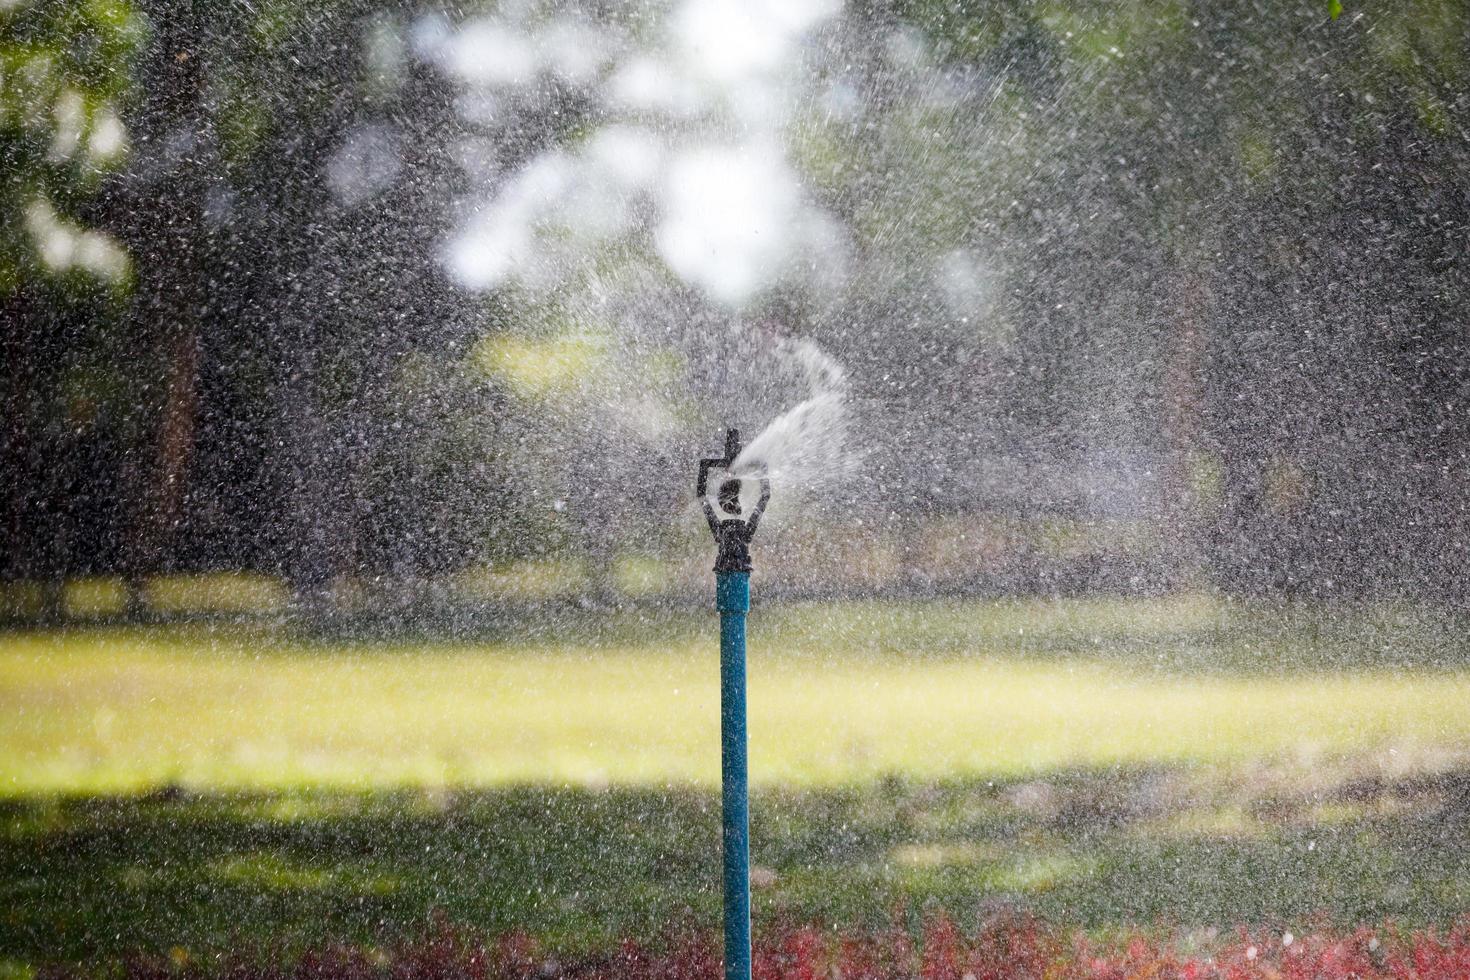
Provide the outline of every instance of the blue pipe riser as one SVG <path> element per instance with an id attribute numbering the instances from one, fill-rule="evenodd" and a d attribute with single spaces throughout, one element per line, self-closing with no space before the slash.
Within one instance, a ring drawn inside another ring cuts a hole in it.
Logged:
<path id="1" fill-rule="evenodd" d="M 748 778 L 745 641 L 746 614 L 749 608 L 749 573 L 729 572 L 717 574 L 716 600 L 721 620 L 721 660 L 722 829 L 725 924 L 725 980 L 749 980 L 751 968 L 749 861 Z"/>

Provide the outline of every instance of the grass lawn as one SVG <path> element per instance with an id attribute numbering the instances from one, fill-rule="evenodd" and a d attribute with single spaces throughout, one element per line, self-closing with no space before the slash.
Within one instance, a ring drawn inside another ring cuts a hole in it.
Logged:
<path id="1" fill-rule="evenodd" d="M 1191 599 L 1156 603 L 842 604 L 781 607 L 753 618 L 749 675 L 752 779 L 768 785 L 838 785 L 885 776 L 956 778 L 1118 764 L 1234 762 L 1257 757 L 1457 746 L 1470 738 L 1470 675 L 1438 631 L 1388 612 L 1282 617 Z M 717 666 L 713 616 L 679 614 L 649 625 L 623 614 L 592 632 L 590 617 L 559 630 L 469 643 L 297 643 L 240 628 L 96 629 L 0 637 L 0 794 L 134 791 L 167 783 L 203 789 L 548 784 L 712 785 L 718 778 Z"/>
<path id="2" fill-rule="evenodd" d="M 1162 918 L 1192 926 L 1300 919 L 1446 921 L 1470 908 L 1470 674 L 1461 624 L 1423 611 L 1389 608 L 1271 610 L 1198 598 L 1148 602 L 833 604 L 758 608 L 752 619 L 750 686 L 758 918 L 861 923 L 938 903 L 964 919 L 1004 903 L 1096 929 Z M 0 964 L 102 958 L 133 948 L 203 951 L 241 943 L 285 946 L 334 938 L 373 942 L 421 926 L 433 909 L 485 929 L 525 928 L 569 947 L 595 946 L 623 933 L 646 936 L 682 919 L 707 925 L 718 921 L 717 688 L 712 615 L 634 613 L 518 621 L 470 643 L 291 639 L 265 627 L 206 626 L 6 634 L 0 645 Z"/>

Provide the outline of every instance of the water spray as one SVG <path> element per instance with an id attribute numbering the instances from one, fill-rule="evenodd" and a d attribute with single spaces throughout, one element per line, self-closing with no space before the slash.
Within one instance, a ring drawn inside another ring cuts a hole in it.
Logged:
<path id="1" fill-rule="evenodd" d="M 747 513 L 740 500 L 746 480 L 730 473 L 741 450 L 738 429 L 727 430 L 724 457 L 700 460 L 696 491 L 718 549 L 716 563 L 716 602 L 720 617 L 722 828 L 725 959 L 725 980 L 751 980 L 748 778 L 746 714 L 746 617 L 749 607 L 750 544 L 770 497 L 770 481 L 763 475 L 759 476 L 760 500 Z M 709 495 L 709 474 L 713 470 L 724 472 L 713 503 Z"/>

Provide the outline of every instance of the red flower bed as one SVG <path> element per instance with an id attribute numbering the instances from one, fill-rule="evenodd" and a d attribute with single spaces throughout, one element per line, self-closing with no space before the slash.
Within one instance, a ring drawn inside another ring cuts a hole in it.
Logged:
<path id="1" fill-rule="evenodd" d="M 1470 980 L 1470 922 L 1445 932 L 1361 928 L 1352 932 L 1317 931 L 1302 936 L 1241 934 L 1206 951 L 1181 953 L 1171 943 L 1141 933 L 1122 941 L 1103 943 L 1057 930 L 1029 918 L 1010 919 L 968 933 L 943 916 L 931 918 L 919 938 L 900 928 L 865 934 L 830 934 L 806 927 L 780 930 L 760 936 L 754 951 L 753 980 L 1252 980 L 1257 977 L 1272 980 Z M 420 941 L 380 950 L 342 948 L 309 953 L 288 964 L 269 964 L 238 958 L 195 960 L 177 950 L 172 957 L 130 959 L 121 966 L 127 980 L 718 980 L 722 975 L 719 942 L 713 934 L 689 934 L 649 947 L 626 941 L 615 953 L 594 959 L 564 962 L 519 933 L 488 941 L 444 927 Z M 75 977 L 74 971 L 61 968 L 41 972 L 42 980 Z"/>

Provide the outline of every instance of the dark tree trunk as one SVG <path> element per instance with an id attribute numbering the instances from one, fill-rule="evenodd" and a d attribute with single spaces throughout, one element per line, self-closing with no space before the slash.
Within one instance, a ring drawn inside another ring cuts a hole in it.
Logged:
<path id="1" fill-rule="evenodd" d="M 141 87 L 146 97 L 129 124 L 140 147 L 129 169 L 106 185 L 90 219 L 119 238 L 130 251 L 138 277 L 128 317 L 130 335 L 139 346 L 144 372 L 162 383 L 144 386 L 135 409 L 143 416 L 128 428 L 134 450 L 119 468 L 119 509 L 124 525 L 120 564 L 125 583 L 128 616 L 135 618 L 145 615 L 144 580 L 172 566 L 185 516 L 196 435 L 202 311 L 207 307 L 206 263 L 214 238 L 204 218 L 214 163 L 205 103 L 207 61 L 199 48 L 206 24 L 193 5 L 177 4 L 153 18 L 154 34 L 143 61 Z"/>

